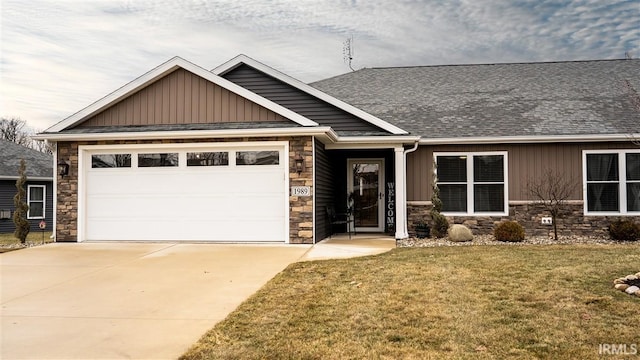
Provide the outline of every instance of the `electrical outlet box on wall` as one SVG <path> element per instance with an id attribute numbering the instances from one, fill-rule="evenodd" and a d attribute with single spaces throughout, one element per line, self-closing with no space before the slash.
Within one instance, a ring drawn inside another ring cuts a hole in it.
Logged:
<path id="1" fill-rule="evenodd" d="M 553 221 L 552 222 L 552 217 L 542 217 L 541 222 L 544 225 L 552 225 Z"/>

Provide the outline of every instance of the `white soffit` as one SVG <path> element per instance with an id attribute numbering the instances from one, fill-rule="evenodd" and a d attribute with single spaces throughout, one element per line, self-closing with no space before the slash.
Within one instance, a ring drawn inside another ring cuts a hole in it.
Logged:
<path id="1" fill-rule="evenodd" d="M 228 61 L 212 70 L 213 73 L 221 76 L 225 73 L 239 66 L 243 63 L 267 74 L 296 88 L 343 110 L 393 134 L 398 135 L 408 134 L 408 132 L 385 121 L 344 102 L 338 99 L 312 87 L 300 81 L 259 62 L 245 55 L 241 54 Z"/>
<path id="2" fill-rule="evenodd" d="M 317 123 L 290 110 L 269 100 L 231 82 L 179 57 L 175 57 L 155 68 L 99 100 L 62 121 L 45 130 L 45 132 L 58 132 L 77 124 L 100 111 L 112 105 L 141 89 L 157 79 L 161 78 L 179 68 L 184 69 L 197 75 L 238 95 L 243 97 L 303 126 L 318 126 Z"/>

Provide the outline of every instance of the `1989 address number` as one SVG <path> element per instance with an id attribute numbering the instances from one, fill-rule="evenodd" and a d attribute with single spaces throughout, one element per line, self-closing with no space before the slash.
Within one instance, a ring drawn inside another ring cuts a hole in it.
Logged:
<path id="1" fill-rule="evenodd" d="M 292 186 L 291 189 L 291 196 L 310 196 L 310 187 L 306 186 Z"/>

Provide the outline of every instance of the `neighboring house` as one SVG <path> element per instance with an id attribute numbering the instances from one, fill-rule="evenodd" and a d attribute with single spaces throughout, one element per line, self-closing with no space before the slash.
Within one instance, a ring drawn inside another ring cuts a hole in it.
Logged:
<path id="1" fill-rule="evenodd" d="M 40 231 L 39 224 L 43 219 L 46 223 L 46 230 L 51 231 L 53 227 L 53 156 L 4 140 L 0 140 L 0 233 L 14 232 L 13 214 L 15 209 L 14 198 L 17 192 L 16 183 L 18 179 L 20 160 L 25 159 L 27 181 L 26 186 L 26 201 L 29 206 L 27 217 L 31 226 L 31 231 Z"/>
<path id="2" fill-rule="evenodd" d="M 439 184 L 446 214 L 451 221 L 465 223 L 477 233 L 491 232 L 495 222 L 513 218 L 523 223 L 529 233 L 547 232 L 548 226 L 539 224 L 544 212 L 526 193 L 527 182 L 541 178 L 547 169 L 562 171 L 567 177 L 576 178 L 578 185 L 571 199 L 572 212 L 567 220 L 573 231 L 590 234 L 605 231 L 612 216 L 640 216 L 640 148 L 629 140 L 639 135 L 640 113 L 640 60 L 628 60 L 364 69 L 307 85 L 241 54 L 210 72 L 176 57 L 38 135 L 56 144 L 56 162 L 69 164 L 69 174 L 57 176 L 57 241 L 116 240 L 261 241 L 311 244 L 328 237 L 334 229 L 327 214 L 333 209 L 340 213 L 353 204 L 357 232 L 385 232 L 404 239 L 411 234 L 415 223 L 428 216 L 434 160 L 438 162 Z"/>

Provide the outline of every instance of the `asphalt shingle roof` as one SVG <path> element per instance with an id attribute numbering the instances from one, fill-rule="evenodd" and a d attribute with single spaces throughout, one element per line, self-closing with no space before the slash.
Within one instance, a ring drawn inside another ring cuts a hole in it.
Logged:
<path id="1" fill-rule="evenodd" d="M 26 172 L 27 178 L 32 177 L 53 178 L 53 156 L 49 154 L 43 153 L 12 142 L 0 139 L 0 177 L 7 178 L 17 178 L 20 160 L 24 159 L 26 163 Z"/>
<path id="2" fill-rule="evenodd" d="M 316 88 L 414 134 L 429 138 L 525 136 L 614 134 L 640 133 L 640 60 L 596 60 L 563 62 L 409 67 L 381 68 L 367 68 L 309 84 Z"/>

